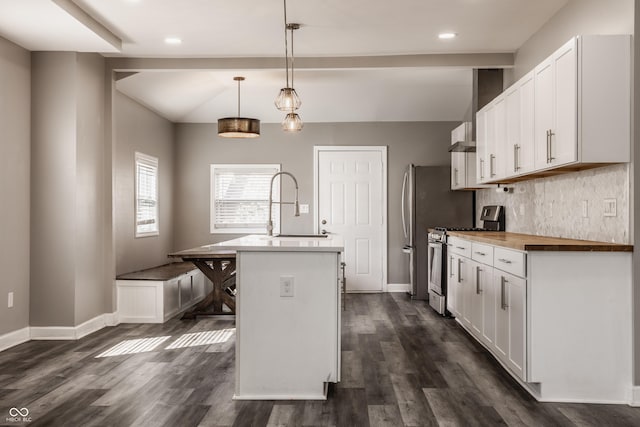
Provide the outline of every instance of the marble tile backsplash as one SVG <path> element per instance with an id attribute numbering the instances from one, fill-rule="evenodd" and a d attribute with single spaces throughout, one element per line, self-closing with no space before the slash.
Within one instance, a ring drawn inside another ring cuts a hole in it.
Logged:
<path id="1" fill-rule="evenodd" d="M 476 191 L 478 227 L 482 225 L 479 220 L 481 206 L 486 205 L 505 205 L 506 231 L 548 236 L 622 243 L 629 243 L 630 238 L 629 205 L 629 164 L 621 164 L 506 185 L 513 190 L 508 193 L 496 193 L 495 188 Z M 606 199 L 616 199 L 616 216 L 604 216 Z"/>

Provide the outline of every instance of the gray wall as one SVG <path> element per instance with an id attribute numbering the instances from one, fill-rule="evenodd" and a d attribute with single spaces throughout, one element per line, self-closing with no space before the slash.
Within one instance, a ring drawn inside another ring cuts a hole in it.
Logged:
<path id="1" fill-rule="evenodd" d="M 104 195 L 111 192 L 111 183 L 104 180 L 105 166 L 103 162 L 104 138 L 104 117 L 105 93 L 104 72 L 105 62 L 103 56 L 92 54 L 81 54 L 76 58 L 77 80 L 76 162 L 76 212 L 75 231 L 76 235 L 75 282 L 75 325 L 79 324 L 107 311 L 105 305 L 103 289 L 105 284 L 102 272 L 104 268 L 104 246 L 102 241 L 103 229 L 106 225 Z"/>
<path id="2" fill-rule="evenodd" d="M 634 0 L 571 0 L 554 15 L 544 26 L 525 42 L 516 53 L 512 78 L 505 77 L 507 85 L 515 82 L 572 37 L 576 35 L 587 34 L 634 34 L 633 12 L 634 8 Z"/>
<path id="3" fill-rule="evenodd" d="M 217 137 L 216 124 L 176 124 L 176 182 L 174 203 L 175 209 L 175 246 L 177 250 L 229 239 L 236 236 L 225 234 L 212 235 L 209 230 L 210 198 L 210 163 L 280 163 L 283 170 L 291 172 L 297 177 L 300 188 L 300 203 L 310 204 L 310 213 L 296 218 L 288 207 L 283 207 L 282 220 L 282 233 L 309 233 L 313 231 L 313 145 L 357 145 L 388 146 L 388 247 L 388 283 L 409 283 L 406 255 L 402 255 L 403 238 L 400 213 L 401 182 L 406 164 L 413 163 L 419 165 L 450 165 L 450 155 L 447 150 L 450 143 L 450 131 L 460 123 L 448 122 L 409 122 L 404 123 L 360 123 L 306 124 L 301 134 L 285 134 L 278 124 L 263 124 L 260 138 L 253 140 L 227 140 Z M 287 197 L 287 186 L 283 183 L 283 197 Z"/>
<path id="4" fill-rule="evenodd" d="M 31 60 L 29 52 L 5 40 L 0 37 L 0 104 L 0 259 L 0 271 L 2 275 L 0 282 L 0 334 L 27 327 L 29 320 L 29 250 L 30 230 L 29 226 L 30 204 L 30 77 Z M 14 291 L 14 308 L 7 308 L 7 294 Z"/>
<path id="5" fill-rule="evenodd" d="M 105 280 L 103 230 L 108 227 L 105 200 L 112 184 L 106 179 L 103 158 L 104 149 L 104 59 L 96 54 L 83 54 L 64 52 L 33 52 L 32 57 L 32 102 L 31 245 L 31 279 L 30 322 L 31 326 L 74 326 L 103 313 L 108 306 L 105 301 Z"/>
<path id="6" fill-rule="evenodd" d="M 31 199 L 31 287 L 30 322 L 32 326 L 73 326 L 75 314 L 75 213 L 76 199 L 76 70 L 74 53 L 43 53 L 32 53 L 32 166 Z"/>
<path id="7" fill-rule="evenodd" d="M 115 133 L 116 153 L 114 165 L 115 183 L 114 199 L 115 207 L 116 275 L 152 267 L 169 262 L 166 255 L 173 250 L 173 205 L 172 201 L 174 177 L 174 125 L 116 90 L 115 95 Z M 156 157 L 159 161 L 159 235 L 135 239 L 134 181 L 134 155 L 136 151 Z"/>

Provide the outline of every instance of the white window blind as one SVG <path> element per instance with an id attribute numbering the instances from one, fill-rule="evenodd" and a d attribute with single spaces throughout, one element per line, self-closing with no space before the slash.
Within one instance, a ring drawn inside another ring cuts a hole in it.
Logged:
<path id="1" fill-rule="evenodd" d="M 245 164 L 241 165 L 220 165 L 211 165 L 211 233 L 266 233 L 266 225 L 268 218 L 268 207 L 269 187 L 272 176 L 280 170 L 280 165 Z M 274 230 L 279 230 L 279 205 L 273 204 L 273 212 Z M 279 201 L 279 177 L 273 185 L 273 201 Z"/>
<path id="2" fill-rule="evenodd" d="M 158 218 L 158 159 L 141 153 L 135 152 L 135 166 L 136 192 L 135 199 L 136 237 L 159 235 Z"/>

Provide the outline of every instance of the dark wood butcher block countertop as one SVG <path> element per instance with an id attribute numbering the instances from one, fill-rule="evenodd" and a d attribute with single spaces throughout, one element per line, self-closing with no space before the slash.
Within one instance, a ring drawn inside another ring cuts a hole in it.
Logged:
<path id="1" fill-rule="evenodd" d="M 612 252 L 633 252 L 633 245 L 581 240 L 540 236 L 525 234 L 507 232 L 471 231 L 447 231 L 448 235 L 459 237 L 472 241 L 524 251 L 589 251 Z"/>

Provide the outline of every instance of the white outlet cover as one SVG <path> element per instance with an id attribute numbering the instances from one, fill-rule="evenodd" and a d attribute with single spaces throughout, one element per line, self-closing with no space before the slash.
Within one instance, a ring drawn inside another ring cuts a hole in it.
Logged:
<path id="1" fill-rule="evenodd" d="M 13 292 L 9 292 L 8 295 L 8 308 L 12 308 L 14 304 L 14 294 Z"/>
<path id="2" fill-rule="evenodd" d="M 617 215 L 617 203 L 616 199 L 604 199 L 604 216 L 607 217 L 616 217 Z"/>
<path id="3" fill-rule="evenodd" d="M 280 297 L 294 297 L 294 277 L 290 275 L 284 275 L 280 277 Z"/>

